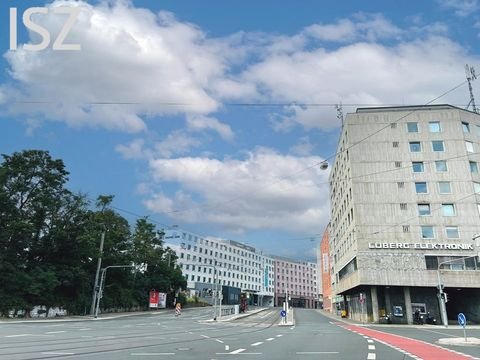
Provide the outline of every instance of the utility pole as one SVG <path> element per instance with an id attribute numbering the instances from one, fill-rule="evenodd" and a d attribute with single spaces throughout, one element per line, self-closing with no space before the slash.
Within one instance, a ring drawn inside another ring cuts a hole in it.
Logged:
<path id="1" fill-rule="evenodd" d="M 101 234 L 101 238 L 99 256 L 98 258 L 96 274 L 94 283 L 92 301 L 90 313 L 90 315 L 94 315 L 95 314 L 95 310 L 97 299 L 99 292 L 99 277 L 101 268 L 103 251 L 105 236 L 105 227 L 104 227 Z"/>

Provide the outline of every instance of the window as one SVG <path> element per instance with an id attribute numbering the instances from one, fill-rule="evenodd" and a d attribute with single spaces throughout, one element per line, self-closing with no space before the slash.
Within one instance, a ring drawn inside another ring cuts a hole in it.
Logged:
<path id="1" fill-rule="evenodd" d="M 456 212 L 454 204 L 442 204 L 442 212 L 443 216 L 455 216 L 456 214 Z"/>
<path id="2" fill-rule="evenodd" d="M 470 168 L 471 173 L 478 173 L 478 169 L 477 162 L 471 161 L 469 162 Z"/>
<path id="3" fill-rule="evenodd" d="M 410 230 L 410 226 L 408 225 L 404 225 L 403 224 L 402 229 L 404 233 L 408 233 Z"/>
<path id="4" fill-rule="evenodd" d="M 424 172 L 424 163 L 422 162 L 412 162 L 413 172 L 415 172 L 419 173 Z"/>
<path id="5" fill-rule="evenodd" d="M 391 123 L 391 128 L 394 129 L 398 126 L 397 125 L 396 123 Z"/>
<path id="6" fill-rule="evenodd" d="M 450 182 L 438 182 L 439 192 L 441 194 L 447 194 L 451 193 L 451 189 Z"/>
<path id="7" fill-rule="evenodd" d="M 410 133 L 418 133 L 418 126 L 417 122 L 407 122 L 407 131 Z"/>
<path id="8" fill-rule="evenodd" d="M 480 184 L 479 182 L 475 182 L 473 183 L 474 185 L 474 191 L 476 194 L 480 194 Z"/>
<path id="9" fill-rule="evenodd" d="M 427 193 L 428 191 L 427 187 L 427 183 L 425 182 L 415 182 L 415 185 L 416 193 Z"/>
<path id="10" fill-rule="evenodd" d="M 457 239 L 459 238 L 458 227 L 454 226 L 448 226 L 444 228 L 446 229 L 445 230 L 447 238 L 452 239 Z"/>
<path id="11" fill-rule="evenodd" d="M 394 148 L 398 148 L 399 146 L 399 142 L 397 141 L 395 141 L 392 143 Z"/>
<path id="12" fill-rule="evenodd" d="M 432 133 L 436 133 L 441 132 L 441 129 L 440 122 L 436 121 L 431 121 L 433 122 L 429 122 L 429 131 Z"/>
<path id="13" fill-rule="evenodd" d="M 402 167 L 401 166 L 401 162 L 400 161 L 396 161 L 395 163 L 395 167 L 398 168 Z"/>
<path id="14" fill-rule="evenodd" d="M 407 204 L 405 203 L 400 203 L 400 209 L 403 210 L 407 210 Z M 479 212 L 480 210 L 480 204 L 479 206 Z"/>
<path id="15" fill-rule="evenodd" d="M 444 144 L 442 140 L 435 140 L 437 141 L 432 141 L 432 150 L 435 152 L 440 152 L 444 151 Z"/>
<path id="16" fill-rule="evenodd" d="M 475 134 L 480 135 L 480 126 L 478 125 L 475 126 L 476 132 L 477 133 Z"/>
<path id="17" fill-rule="evenodd" d="M 426 266 L 427 270 L 437 270 L 438 268 L 438 260 L 436 256 L 425 256 Z"/>
<path id="18" fill-rule="evenodd" d="M 409 142 L 410 152 L 421 152 L 421 143 L 419 142 Z"/>
<path id="19" fill-rule="evenodd" d="M 433 226 L 427 225 L 422 225 L 421 228 L 422 238 L 425 239 L 433 239 L 434 237 L 434 231 Z"/>
<path id="20" fill-rule="evenodd" d="M 465 144 L 467 152 L 469 152 L 473 153 L 474 151 L 473 147 L 473 143 L 469 141 L 465 141 Z"/>
<path id="21" fill-rule="evenodd" d="M 435 161 L 435 165 L 437 173 L 438 172 L 446 172 L 447 170 L 447 162 L 444 160 L 437 160 L 439 161 Z"/>
<path id="22" fill-rule="evenodd" d="M 403 182 L 397 182 L 397 185 L 399 189 L 403 189 L 405 185 L 405 183 Z"/>
<path id="23" fill-rule="evenodd" d="M 464 133 L 470 133 L 470 128 L 469 123 L 466 122 L 462 122 L 462 128 Z"/>
<path id="24" fill-rule="evenodd" d="M 418 204 L 418 212 L 419 216 L 427 216 L 431 215 L 431 213 L 430 204 Z"/>

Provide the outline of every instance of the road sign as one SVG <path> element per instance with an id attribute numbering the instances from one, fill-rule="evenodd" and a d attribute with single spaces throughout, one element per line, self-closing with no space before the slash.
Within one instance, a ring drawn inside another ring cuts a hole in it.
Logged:
<path id="1" fill-rule="evenodd" d="M 465 327 L 466 325 L 466 318 L 464 314 L 463 313 L 459 313 L 457 317 L 458 318 L 458 322 L 460 326 Z"/>
<path id="2" fill-rule="evenodd" d="M 286 317 L 286 311 L 284 310 L 283 309 L 280 313 L 281 317 Z"/>

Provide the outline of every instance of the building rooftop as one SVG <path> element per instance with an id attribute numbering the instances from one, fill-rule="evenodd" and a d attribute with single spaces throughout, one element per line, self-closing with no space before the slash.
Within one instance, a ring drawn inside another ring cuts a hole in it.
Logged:
<path id="1" fill-rule="evenodd" d="M 396 111 L 408 111 L 431 110 L 459 110 L 468 112 L 473 114 L 477 114 L 475 112 L 455 106 L 447 104 L 433 104 L 429 105 L 412 105 L 400 106 L 370 107 L 356 108 L 356 113 L 370 113 L 375 112 Z"/>

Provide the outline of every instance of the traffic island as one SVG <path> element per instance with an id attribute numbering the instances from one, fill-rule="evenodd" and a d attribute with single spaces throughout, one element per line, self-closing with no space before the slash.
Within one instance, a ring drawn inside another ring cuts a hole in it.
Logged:
<path id="1" fill-rule="evenodd" d="M 289 308 L 288 312 L 286 313 L 286 317 L 282 317 L 280 321 L 279 326 L 293 326 L 295 325 L 294 314 L 293 308 Z"/>

